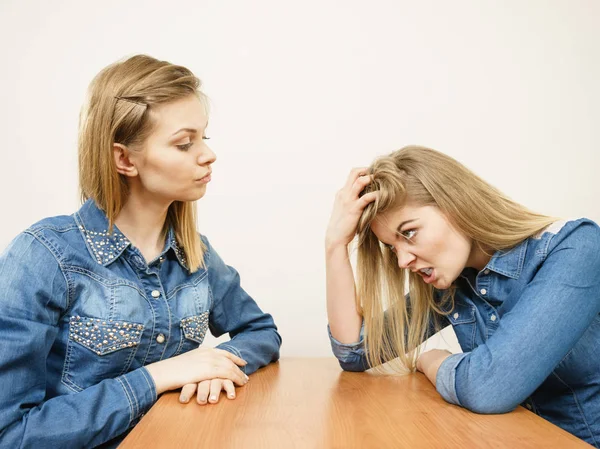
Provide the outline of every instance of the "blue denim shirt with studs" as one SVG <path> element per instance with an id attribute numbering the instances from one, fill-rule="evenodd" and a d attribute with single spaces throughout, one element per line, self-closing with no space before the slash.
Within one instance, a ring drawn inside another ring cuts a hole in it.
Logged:
<path id="1" fill-rule="evenodd" d="M 525 240 L 510 250 L 496 252 L 483 270 L 465 269 L 457 280 L 454 307 L 446 316 L 438 317 L 443 323 L 452 325 L 463 352 L 451 355 L 441 365 L 436 376 L 436 388 L 445 400 L 479 413 L 504 413 L 515 409 L 519 404 L 595 446 L 600 446 L 600 228 L 591 219 L 556 222 L 537 235 Z M 363 327 L 359 342 L 344 345 L 330 335 L 333 351 L 344 370 L 361 371 L 369 368 L 365 355 Z"/>
<path id="2" fill-rule="evenodd" d="M 247 360 L 244 372 L 249 374 L 278 358 L 281 339 L 271 315 L 262 312 L 255 302 L 241 287 L 238 272 L 224 263 L 204 236 L 206 269 L 189 273 L 184 254 L 170 229 L 163 250 L 156 259 L 147 263 L 141 254 L 116 227 L 108 234 L 107 216 L 89 199 L 76 214 L 44 219 L 17 236 L 0 257 L 0 440 L 0 447 L 115 447 L 157 400 L 155 384 L 144 366 L 198 348 L 209 329 L 216 337 L 228 332 L 231 340 L 217 346 Z"/>

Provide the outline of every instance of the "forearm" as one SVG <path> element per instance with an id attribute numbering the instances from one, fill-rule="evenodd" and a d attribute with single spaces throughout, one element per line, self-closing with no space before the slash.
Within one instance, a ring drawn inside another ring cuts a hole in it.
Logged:
<path id="1" fill-rule="evenodd" d="M 105 380 L 80 392 L 56 397 L 42 403 L 30 409 L 24 414 L 7 413 L 3 409 L 0 416 L 6 417 L 11 414 L 14 419 L 11 423 L 0 423 L 0 447 L 63 447 L 67 445 L 74 447 L 92 447 L 103 443 L 127 431 L 156 401 L 156 393 L 152 380 L 143 367 L 117 378 Z"/>
<path id="2" fill-rule="evenodd" d="M 445 359 L 446 360 L 452 354 L 448 351 L 435 349 L 424 353 L 420 356 L 417 362 L 417 369 L 423 373 L 433 385 L 435 388 L 438 370 Z"/>
<path id="3" fill-rule="evenodd" d="M 358 312 L 356 306 L 356 294 L 354 277 L 348 255 L 348 251 L 345 245 L 326 246 L 326 288 L 328 321 L 332 336 L 341 343 L 353 343 L 358 341 L 363 318 Z"/>
<path id="4" fill-rule="evenodd" d="M 248 364 L 243 367 L 240 367 L 245 374 L 250 374 L 262 367 L 279 359 L 279 351 L 281 344 L 281 338 L 275 327 L 270 327 L 239 333 L 229 341 L 219 344 L 216 348 L 226 350 L 245 360 Z"/>

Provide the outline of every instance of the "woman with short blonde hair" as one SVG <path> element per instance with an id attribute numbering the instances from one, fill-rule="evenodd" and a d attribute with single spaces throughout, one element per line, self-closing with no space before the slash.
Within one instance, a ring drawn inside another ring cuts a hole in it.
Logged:
<path id="1" fill-rule="evenodd" d="M 263 312 L 241 287 L 238 272 L 224 263 L 205 236 L 197 233 L 195 202 L 205 195 L 216 157 L 207 144 L 208 106 L 198 80 L 188 68 L 139 54 L 104 68 L 91 83 L 88 98 L 80 117 L 79 150 L 80 187 L 84 205 L 71 216 L 49 217 L 35 224 L 16 237 L 0 257 L 0 334 L 5 340 L 0 356 L 0 447 L 115 447 L 155 402 L 162 392 L 181 388 L 180 401 L 185 403 L 195 396 L 197 404 L 217 403 L 223 389 L 230 400 L 236 397 L 236 386 L 246 385 L 249 374 L 278 358 L 281 339 L 271 316 Z M 228 332 L 232 339 L 212 349 L 200 346 L 208 329 L 216 337 Z"/>

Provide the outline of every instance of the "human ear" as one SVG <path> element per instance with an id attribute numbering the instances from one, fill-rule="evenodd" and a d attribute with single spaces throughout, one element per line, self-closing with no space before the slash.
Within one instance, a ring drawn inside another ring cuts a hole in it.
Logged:
<path id="1" fill-rule="evenodd" d="M 131 159 L 131 152 L 127 146 L 117 143 L 113 144 L 113 154 L 116 168 L 118 173 L 128 177 L 134 177 L 138 175 L 138 171 L 135 165 Z"/>

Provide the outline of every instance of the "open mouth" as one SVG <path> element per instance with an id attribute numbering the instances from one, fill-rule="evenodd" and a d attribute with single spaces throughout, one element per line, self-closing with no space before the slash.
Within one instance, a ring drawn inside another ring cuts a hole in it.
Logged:
<path id="1" fill-rule="evenodd" d="M 418 273 L 422 276 L 424 281 L 429 284 L 430 283 L 431 283 L 435 280 L 435 276 L 434 269 L 431 267 L 427 267 L 429 268 L 424 268 L 419 270 Z"/>

